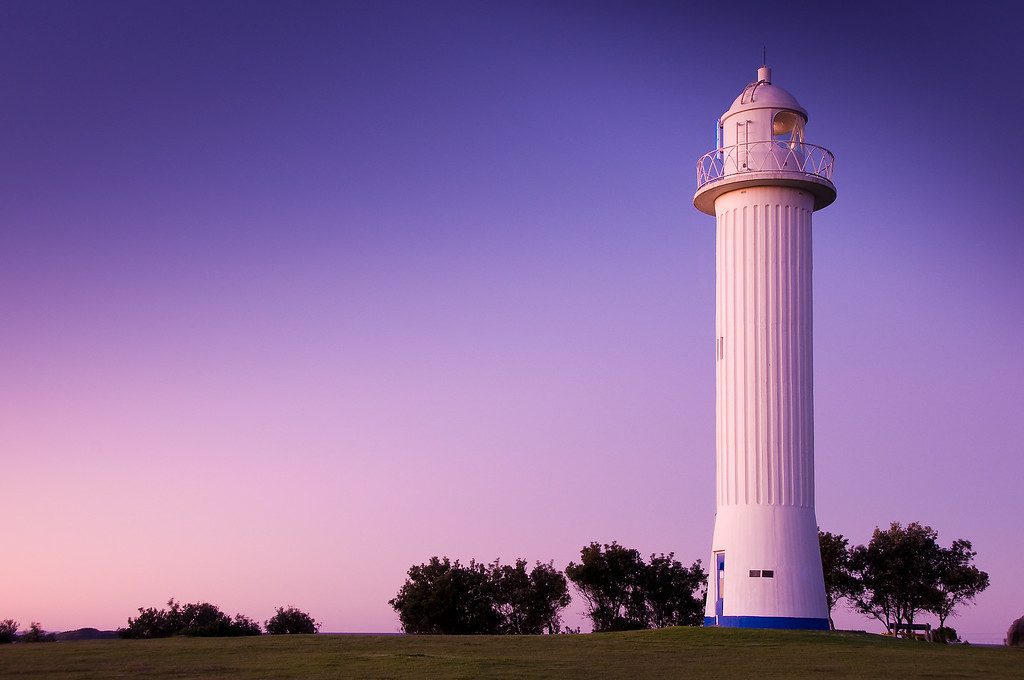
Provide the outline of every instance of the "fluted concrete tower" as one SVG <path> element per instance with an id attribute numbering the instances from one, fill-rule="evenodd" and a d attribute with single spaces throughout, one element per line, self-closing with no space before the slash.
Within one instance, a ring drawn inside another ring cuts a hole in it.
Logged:
<path id="1" fill-rule="evenodd" d="M 803 142 L 807 113 L 792 95 L 772 83 L 771 70 L 765 65 L 718 122 L 716 148 L 698 160 L 695 208 L 716 218 L 716 476 L 717 504 L 705 625 L 742 627 L 828 629 L 828 620 L 814 506 L 812 323 L 812 213 L 833 203 L 837 192 L 831 180 L 834 157 L 828 150 Z"/>

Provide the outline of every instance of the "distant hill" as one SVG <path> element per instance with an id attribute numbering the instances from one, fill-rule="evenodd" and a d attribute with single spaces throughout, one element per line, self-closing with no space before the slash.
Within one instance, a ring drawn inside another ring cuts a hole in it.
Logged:
<path id="1" fill-rule="evenodd" d="M 103 639 L 114 639 L 118 637 L 117 632 L 108 630 L 103 631 L 93 628 L 82 628 L 80 629 L 56 633 L 56 641 L 86 640 Z"/>

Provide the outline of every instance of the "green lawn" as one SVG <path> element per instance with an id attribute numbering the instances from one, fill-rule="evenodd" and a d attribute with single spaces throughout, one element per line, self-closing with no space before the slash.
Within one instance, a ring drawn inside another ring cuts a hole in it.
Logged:
<path id="1" fill-rule="evenodd" d="M 796 678 L 807 677 L 848 678 L 1024 678 L 1024 650 L 943 645 L 887 639 L 867 634 L 694 628 L 678 628 L 613 634 L 504 637 L 466 636 L 286 636 L 218 639 L 110 640 L 0 646 L 0 678 L 82 680 L 86 679 L 215 678 L 277 679 L 296 678 L 635 678 Z"/>

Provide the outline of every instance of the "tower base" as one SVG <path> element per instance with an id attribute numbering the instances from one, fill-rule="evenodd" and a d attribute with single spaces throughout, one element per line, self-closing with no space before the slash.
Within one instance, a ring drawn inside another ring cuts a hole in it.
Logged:
<path id="1" fill-rule="evenodd" d="M 811 618 L 785 617 L 749 616 L 727 616 L 709 617 L 705 616 L 704 621 L 704 627 L 724 627 L 769 629 L 830 630 L 829 619 Z"/>
<path id="2" fill-rule="evenodd" d="M 718 507 L 713 541 L 704 625 L 751 628 L 828 629 L 828 611 L 821 562 L 817 527 L 813 506 L 730 505 Z"/>

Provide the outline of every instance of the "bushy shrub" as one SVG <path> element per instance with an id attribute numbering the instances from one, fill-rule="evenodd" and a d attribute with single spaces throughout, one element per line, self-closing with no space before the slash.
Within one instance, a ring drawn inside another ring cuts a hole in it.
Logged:
<path id="1" fill-rule="evenodd" d="M 53 642 L 57 639 L 55 633 L 46 633 L 38 622 L 32 622 L 28 631 L 21 634 L 18 638 L 18 642 L 27 643 Z"/>
<path id="2" fill-rule="evenodd" d="M 0 621 L 0 644 L 8 644 L 14 642 L 17 636 L 17 631 L 20 624 L 12 619 L 8 619 L 6 620 Z"/>
<path id="3" fill-rule="evenodd" d="M 168 601 L 168 609 L 139 608 L 139 617 L 129 618 L 127 627 L 118 629 L 118 634 L 123 638 L 140 639 L 170 637 L 176 635 L 200 637 L 248 636 L 261 634 L 260 624 L 245 616 L 237 613 L 233 620 L 212 603 L 191 603 L 183 605 L 172 599 Z"/>
<path id="4" fill-rule="evenodd" d="M 638 550 L 624 547 L 615 542 L 603 545 L 594 542 L 582 549 L 580 563 L 569 563 L 565 573 L 583 597 L 595 632 L 613 631 L 683 625 L 701 625 L 707 578 L 699 560 L 687 568 L 675 559 L 673 553 L 650 556 L 650 562 L 646 564 Z"/>
<path id="5" fill-rule="evenodd" d="M 471 560 L 467 566 L 446 558 L 433 557 L 429 562 L 411 567 L 407 579 L 396 596 L 388 602 L 398 613 L 404 631 L 413 634 L 526 634 L 557 633 L 560 629 L 560 611 L 570 603 L 565 576 L 550 564 L 537 563 L 528 573 L 525 560 L 517 560 L 515 565 L 503 565 L 496 561 L 488 565 Z"/>
<path id="6" fill-rule="evenodd" d="M 287 608 L 278 607 L 274 616 L 265 622 L 266 632 L 273 635 L 282 634 L 316 634 L 320 627 L 320 623 L 316 622 L 309 614 L 289 605 Z"/>

